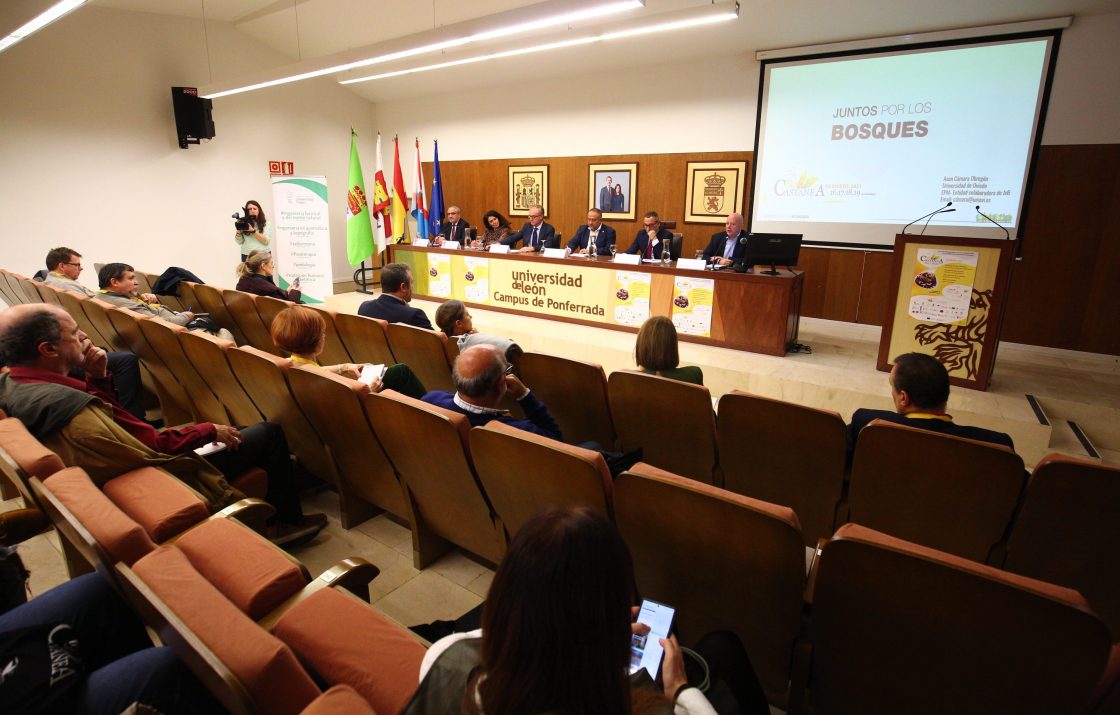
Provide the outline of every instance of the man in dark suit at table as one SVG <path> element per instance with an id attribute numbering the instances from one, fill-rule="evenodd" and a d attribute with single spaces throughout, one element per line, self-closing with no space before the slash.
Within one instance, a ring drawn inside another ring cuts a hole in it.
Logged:
<path id="1" fill-rule="evenodd" d="M 625 252 L 629 254 L 638 254 L 644 259 L 660 259 L 663 249 L 668 249 L 673 237 L 671 232 L 662 227 L 657 212 L 650 211 L 643 216 L 643 228 L 639 229 L 633 242 Z"/>
<path id="2" fill-rule="evenodd" d="M 359 315 L 385 320 L 390 323 L 402 323 L 429 330 L 433 329 L 430 320 L 421 309 L 409 307 L 408 304 L 411 300 L 413 279 L 410 267 L 403 263 L 392 263 L 383 267 L 381 271 L 382 294 L 376 298 L 362 303 L 358 310 Z"/>
<path id="3" fill-rule="evenodd" d="M 607 176 L 605 186 L 600 189 L 598 206 L 601 211 L 611 211 L 613 191 L 611 176 Z"/>
<path id="4" fill-rule="evenodd" d="M 724 266 L 742 262 L 745 255 L 745 239 L 748 234 L 743 229 L 743 218 L 741 214 L 733 213 L 727 217 L 724 232 L 719 232 L 713 235 L 709 244 L 702 254 L 706 263 L 712 263 Z"/>
<path id="5" fill-rule="evenodd" d="M 585 254 L 589 252 L 590 241 L 594 240 L 597 253 L 601 255 L 609 254 L 609 246 L 616 243 L 616 234 L 614 229 L 602 223 L 602 211 L 593 207 L 587 214 L 587 223 L 578 228 L 572 240 L 568 242 L 567 247 L 572 253 Z"/>
<path id="6" fill-rule="evenodd" d="M 543 207 L 539 205 L 534 205 L 529 208 L 528 217 L 529 221 L 519 230 L 501 241 L 501 244 L 514 248 L 520 240 L 524 243 L 518 252 L 536 252 L 542 248 L 558 248 L 558 243 L 554 228 L 544 221 Z"/>
<path id="7" fill-rule="evenodd" d="M 445 240 L 464 244 L 466 239 L 464 234 L 470 227 L 469 223 L 461 218 L 461 209 L 457 206 L 453 205 L 448 207 L 446 214 L 446 220 L 441 224 L 438 236 L 439 240 L 435 243 L 440 244 Z"/>

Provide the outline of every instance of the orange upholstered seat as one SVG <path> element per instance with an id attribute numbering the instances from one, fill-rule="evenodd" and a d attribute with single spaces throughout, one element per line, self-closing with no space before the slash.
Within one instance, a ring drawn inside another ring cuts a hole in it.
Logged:
<path id="1" fill-rule="evenodd" d="M 206 519 L 209 515 L 206 505 L 200 496 L 176 478 L 156 468 L 144 467 L 123 474 L 105 483 L 102 488 L 106 496 L 118 507 L 141 526 L 156 542 L 165 541 Z"/>

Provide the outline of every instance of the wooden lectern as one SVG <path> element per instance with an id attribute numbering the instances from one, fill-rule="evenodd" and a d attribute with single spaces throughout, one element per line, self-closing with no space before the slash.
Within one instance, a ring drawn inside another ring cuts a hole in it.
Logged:
<path id="1" fill-rule="evenodd" d="M 891 296 L 886 307 L 877 364 L 879 370 L 890 371 L 893 357 L 906 352 L 919 352 L 932 355 L 944 364 L 954 385 L 983 390 L 989 387 L 1002 326 L 1013 258 L 1014 242 L 1005 240 L 898 234 L 895 239 Z"/>

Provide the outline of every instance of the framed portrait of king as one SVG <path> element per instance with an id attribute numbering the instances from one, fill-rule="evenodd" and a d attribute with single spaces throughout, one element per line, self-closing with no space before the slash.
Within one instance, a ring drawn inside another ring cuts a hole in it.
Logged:
<path id="1" fill-rule="evenodd" d="M 548 181 L 549 165 L 536 165 L 534 166 L 508 166 L 509 186 L 509 216 L 527 217 L 530 207 L 538 204 L 542 206 L 545 216 L 549 215 L 548 204 Z"/>
<path id="2" fill-rule="evenodd" d="M 742 213 L 744 196 L 748 173 L 748 161 L 707 162 L 688 162 L 686 172 L 685 212 L 684 217 L 685 222 L 696 223 L 723 224 L 731 213 Z"/>
<path id="3" fill-rule="evenodd" d="M 635 212 L 637 181 L 637 163 L 620 163 L 616 164 L 589 164 L 589 208 L 597 208 L 602 212 L 604 220 L 620 219 L 631 220 L 635 219 Z"/>

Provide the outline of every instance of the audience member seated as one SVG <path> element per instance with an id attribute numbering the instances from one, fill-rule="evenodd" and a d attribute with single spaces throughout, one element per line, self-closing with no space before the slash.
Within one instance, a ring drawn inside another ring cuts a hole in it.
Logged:
<path id="1" fill-rule="evenodd" d="M 274 318 L 270 329 L 273 342 L 280 348 L 290 353 L 292 363 L 313 365 L 326 371 L 357 380 L 360 376 L 364 365 L 349 363 L 324 366 L 319 364 L 318 357 L 322 352 L 326 335 L 326 320 L 317 312 L 306 307 L 294 306 L 282 311 Z M 425 387 L 406 364 L 389 365 L 382 377 L 374 379 L 370 385 L 372 392 L 378 392 L 385 387 L 417 399 L 422 398 L 426 392 Z"/>
<path id="2" fill-rule="evenodd" d="M 154 294 L 137 295 L 138 282 L 133 268 L 125 263 L 108 263 L 103 266 L 99 274 L 100 295 L 97 297 L 117 307 L 137 313 L 147 317 L 156 317 L 174 324 L 194 329 L 205 330 L 223 339 L 233 341 L 234 337 L 227 329 L 220 328 L 207 318 L 202 316 L 197 316 L 190 310 L 182 312 L 175 312 L 161 305 Z"/>
<path id="3" fill-rule="evenodd" d="M 544 221 L 544 211 L 542 206 L 534 205 L 529 208 L 527 221 L 519 231 L 510 234 L 499 243 L 515 248 L 518 242 L 524 242 L 519 252 L 536 252 L 546 248 L 557 248 L 558 244 L 553 227 Z"/>
<path id="4" fill-rule="evenodd" d="M 602 223 L 602 211 L 596 208 L 591 208 L 587 213 L 587 223 L 578 228 L 573 238 L 568 242 L 567 247 L 572 253 L 585 254 L 589 253 L 589 246 L 593 241 L 598 255 L 609 255 L 609 247 L 617 242 L 615 229 Z"/>
<path id="5" fill-rule="evenodd" d="M 407 306 L 412 298 L 413 277 L 410 266 L 403 263 L 391 263 L 381 269 L 381 281 L 382 293 L 377 298 L 363 302 L 357 311 L 359 315 L 385 320 L 390 323 L 402 323 L 425 329 L 432 329 L 432 325 L 426 314 L 420 309 Z"/>
<path id="6" fill-rule="evenodd" d="M 490 210 L 484 215 L 483 220 L 484 231 L 482 237 L 473 240 L 470 247 L 480 249 L 488 249 L 492 244 L 498 243 L 509 236 L 511 228 L 509 220 L 495 210 Z"/>
<path id="7" fill-rule="evenodd" d="M 694 366 L 679 367 L 678 338 L 676 328 L 668 317 L 655 316 L 648 319 L 639 330 L 635 346 L 635 359 L 638 366 L 643 372 L 703 386 L 703 376 L 701 368 Z"/>
<path id="8" fill-rule="evenodd" d="M 741 242 L 748 235 L 743 228 L 743 218 L 741 214 L 733 213 L 726 218 L 725 231 L 713 234 L 710 242 L 703 252 L 703 258 L 705 262 L 725 266 L 743 262 L 746 249 L 745 241 Z"/>
<path id="9" fill-rule="evenodd" d="M 112 377 L 120 401 L 125 408 L 135 416 L 144 419 L 146 414 L 141 400 L 142 390 L 142 382 L 139 359 L 132 353 L 128 352 L 108 351 L 108 369 Z M 45 284 L 85 297 L 93 297 L 98 294 L 77 281 L 83 269 L 80 260 L 82 255 L 67 247 L 58 247 L 47 253 L 46 262 L 49 272 L 45 280 Z M 154 295 L 146 294 L 153 301 L 158 302 Z"/>
<path id="10" fill-rule="evenodd" d="M 436 310 L 435 321 L 439 329 L 449 338 L 457 341 L 460 352 L 475 345 L 491 344 L 499 348 L 508 361 L 514 361 L 524 351 L 513 341 L 506 338 L 478 333 L 473 327 L 472 319 L 464 303 L 455 299 L 443 302 Z"/>
<path id="11" fill-rule="evenodd" d="M 435 242 L 438 246 L 445 240 L 465 244 L 465 238 L 464 234 L 470 227 L 469 223 L 461 218 L 461 208 L 455 205 L 450 205 L 446 211 L 446 220 L 441 225 Z"/>
<path id="12" fill-rule="evenodd" d="M 126 711 L 191 715 L 225 711 L 180 661 L 170 647 L 154 647 L 141 621 L 101 575 L 92 572 L 73 579 L 0 616 L 0 711 L 11 713 L 75 713 L 115 715 Z M 135 703 L 144 707 L 129 710 Z"/>
<path id="13" fill-rule="evenodd" d="M 850 461 L 860 430 L 872 421 L 878 419 L 959 437 L 1002 445 L 1014 449 L 1011 437 L 1007 434 L 982 428 L 956 424 L 946 410 L 950 387 L 948 372 L 936 358 L 922 353 L 906 353 L 895 358 L 889 379 L 895 412 L 863 408 L 856 410 L 848 427 L 848 453 Z"/>
<path id="14" fill-rule="evenodd" d="M 482 426 L 495 419 L 517 428 L 558 440 L 562 440 L 560 428 L 550 412 L 512 372 L 512 366 L 507 362 L 500 349 L 492 345 L 478 345 L 464 350 L 455 360 L 451 371 L 457 392 L 433 391 L 423 396 L 424 401 L 465 415 L 472 426 Z M 507 411 L 498 406 L 507 391 L 518 403 L 527 418 L 518 420 Z"/>
<path id="15" fill-rule="evenodd" d="M 266 296 L 298 303 L 301 297 L 299 278 L 297 276 L 291 283 L 291 288 L 287 290 L 282 289 L 273 282 L 274 269 L 274 260 L 270 251 L 261 249 L 252 251 L 236 269 L 238 280 L 236 290 L 262 296 Z"/>
<path id="16" fill-rule="evenodd" d="M 421 664 L 421 684 L 405 712 L 476 713 L 664 713 L 713 714 L 717 711 L 698 688 L 690 686 L 683 653 L 675 635 L 658 640 L 665 652 L 659 684 L 654 682 L 644 668 L 631 675 L 634 636 L 649 638 L 649 625 L 633 622 L 636 616 L 633 562 L 619 531 L 607 519 L 587 509 L 549 510 L 526 522 L 517 533 L 496 572 L 484 604 L 481 629 L 445 637 L 432 645 Z M 730 633 L 720 632 L 704 638 L 695 649 L 708 661 L 710 681 L 731 691 L 733 711 L 750 715 L 770 713 L 767 702 L 740 641 Z"/>
<path id="17" fill-rule="evenodd" d="M 28 303 L 0 313 L 0 361 L 11 369 L 0 377 L 0 409 L 24 422 L 29 431 L 61 455 L 66 463 L 86 468 L 98 482 L 139 466 L 160 466 L 189 484 L 206 498 L 212 509 L 223 507 L 245 496 L 225 481 L 258 466 L 269 474 L 266 499 L 277 509 L 276 519 L 271 525 L 270 537 L 279 544 L 314 535 L 327 524 L 324 514 L 304 515 L 297 495 L 287 440 L 280 425 L 266 422 L 242 428 L 206 422 L 160 432 L 123 409 L 106 377 L 106 353 L 92 344 L 69 315 L 57 306 Z M 202 460 L 193 450 L 216 441 L 223 447 Z M 102 436 L 110 426 L 117 428 L 110 436 Z M 111 423 L 98 429 L 108 419 Z"/>
<path id="18" fill-rule="evenodd" d="M 667 249 L 672 242 L 672 234 L 669 230 L 662 228 L 659 216 L 656 212 L 651 211 L 646 213 L 643 218 L 643 228 L 639 229 L 632 244 L 627 249 L 624 253 L 640 255 L 644 259 L 660 259 L 663 248 Z"/>

